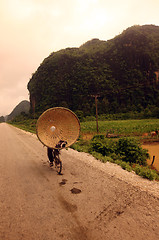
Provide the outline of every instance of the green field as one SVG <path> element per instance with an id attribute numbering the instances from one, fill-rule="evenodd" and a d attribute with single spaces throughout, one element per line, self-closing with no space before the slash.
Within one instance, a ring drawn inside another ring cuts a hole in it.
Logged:
<path id="1" fill-rule="evenodd" d="M 146 132 L 149 132 L 154 131 L 159 129 L 159 119 L 143 119 L 141 120 L 122 120 L 104 121 L 99 121 L 98 124 L 99 129 L 99 133 L 103 134 L 109 132 L 119 134 L 135 134 L 140 135 Z M 85 133 L 86 132 L 96 132 L 96 123 L 95 121 L 91 121 L 89 122 L 82 122 L 81 125 L 81 131 Z"/>
<path id="2" fill-rule="evenodd" d="M 144 133 L 149 133 L 152 131 L 159 130 L 159 119 L 143 119 L 141 120 L 121 120 L 103 121 L 99 121 L 98 124 L 99 134 L 104 134 L 111 133 L 123 136 L 140 136 Z M 25 130 L 36 133 L 36 120 L 34 119 L 28 119 L 26 120 L 13 122 L 10 124 L 12 124 Z M 87 134 L 91 134 L 94 135 L 97 133 L 96 122 L 97 121 L 88 121 L 86 122 L 81 122 L 81 135 Z"/>

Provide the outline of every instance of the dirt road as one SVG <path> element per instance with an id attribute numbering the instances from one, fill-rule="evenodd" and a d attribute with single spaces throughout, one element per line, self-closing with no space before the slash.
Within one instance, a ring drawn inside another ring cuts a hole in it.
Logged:
<path id="1" fill-rule="evenodd" d="M 63 163 L 63 175 L 57 175 L 56 171 L 50 168 L 47 161 L 46 150 L 38 140 L 35 135 L 28 134 L 5 123 L 1 123 L 0 126 L 0 240 L 107 240 L 127 240 L 131 239 L 140 240 L 155 240 L 159 239 L 159 183 L 147 181 L 141 178 L 132 173 L 128 173 L 119 167 L 109 163 L 104 164 L 94 159 L 87 154 L 77 152 L 73 150 L 62 150 L 61 156 Z"/>

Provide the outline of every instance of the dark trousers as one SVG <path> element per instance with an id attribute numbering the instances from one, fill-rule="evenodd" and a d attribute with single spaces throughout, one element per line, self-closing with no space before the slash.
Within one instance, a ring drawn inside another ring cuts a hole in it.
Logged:
<path id="1" fill-rule="evenodd" d="M 50 162 L 53 162 L 54 158 L 53 160 L 53 149 L 51 148 L 47 148 L 47 154 Z"/>

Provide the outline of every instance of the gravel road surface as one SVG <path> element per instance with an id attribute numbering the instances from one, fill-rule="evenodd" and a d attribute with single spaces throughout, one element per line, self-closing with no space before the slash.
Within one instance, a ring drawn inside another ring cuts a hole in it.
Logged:
<path id="1" fill-rule="evenodd" d="M 123 170 L 117 165 L 108 163 L 104 164 L 85 153 L 79 153 L 71 149 L 61 151 L 61 157 L 63 164 L 63 175 L 58 175 L 55 169 L 49 167 L 46 151 L 47 150 L 39 141 L 36 136 L 16 128 L 5 123 L 1 123 L 0 126 L 0 240 L 107 240 L 105 239 L 114 240 L 155 240 L 159 239 L 159 183 L 154 181 L 145 180 L 133 173 L 129 173 Z"/>

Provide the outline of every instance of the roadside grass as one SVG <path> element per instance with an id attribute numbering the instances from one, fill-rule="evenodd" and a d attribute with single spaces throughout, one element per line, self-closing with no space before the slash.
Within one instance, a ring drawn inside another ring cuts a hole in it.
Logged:
<path id="1" fill-rule="evenodd" d="M 159 175 L 157 171 L 148 166 L 144 166 L 137 164 L 131 164 L 120 159 L 116 159 L 113 155 L 111 156 L 103 156 L 102 154 L 91 149 L 91 139 L 97 134 L 96 129 L 96 121 L 89 121 L 85 122 L 81 122 L 81 129 L 80 136 L 76 143 L 75 143 L 70 147 L 80 152 L 86 152 L 91 154 L 97 159 L 98 159 L 104 163 L 108 161 L 120 165 L 124 169 L 130 172 L 134 172 L 138 175 L 151 180 L 159 180 Z M 114 134 L 115 138 L 109 139 L 112 141 L 116 141 L 120 138 L 125 137 L 132 137 L 141 141 L 147 141 L 152 140 L 150 134 L 151 131 L 159 130 L 159 119 L 143 119 L 139 120 L 114 120 L 100 121 L 98 122 L 99 130 L 99 135 L 104 135 L 104 138 L 108 134 Z M 8 123 L 29 132 L 36 133 L 36 125 L 37 119 L 15 119 L 17 120 Z M 143 133 L 148 133 L 148 135 L 143 137 Z M 159 141 L 158 137 L 156 137 L 155 141 Z"/>
<path id="2" fill-rule="evenodd" d="M 32 133 L 36 133 L 36 124 L 37 120 L 35 119 L 26 119 L 22 121 L 13 121 L 7 122 L 10 124 L 21 129 Z"/>

